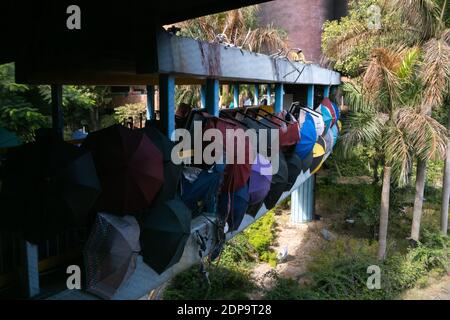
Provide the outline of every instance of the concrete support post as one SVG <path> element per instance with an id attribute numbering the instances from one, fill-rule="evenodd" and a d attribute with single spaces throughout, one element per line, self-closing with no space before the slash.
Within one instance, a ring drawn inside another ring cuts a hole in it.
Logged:
<path id="1" fill-rule="evenodd" d="M 35 296 L 39 294 L 40 292 L 39 272 L 38 265 L 38 246 L 30 243 L 26 241 L 21 241 L 21 270 L 20 279 L 23 291 L 26 298 L 30 298 Z"/>
<path id="2" fill-rule="evenodd" d="M 274 108 L 275 113 L 278 113 L 282 111 L 283 110 L 284 94 L 284 88 L 282 83 L 279 83 L 275 85 L 275 104 Z"/>
<path id="3" fill-rule="evenodd" d="M 259 86 L 257 83 L 254 88 L 254 105 L 257 106 L 259 105 Z"/>
<path id="4" fill-rule="evenodd" d="M 234 84 L 233 87 L 233 102 L 234 108 L 238 108 L 239 106 L 239 91 L 240 89 L 239 84 Z"/>
<path id="5" fill-rule="evenodd" d="M 200 90 L 201 104 L 201 109 L 205 109 L 206 107 L 206 85 L 202 85 Z"/>
<path id="6" fill-rule="evenodd" d="M 153 120 L 154 118 L 154 112 L 155 108 L 154 104 L 155 96 L 155 91 L 154 86 L 150 85 L 148 85 L 146 86 L 147 94 L 147 102 L 146 100 L 147 106 L 147 120 Z"/>
<path id="7" fill-rule="evenodd" d="M 270 105 L 271 103 L 271 92 L 272 92 L 271 88 L 271 84 L 268 84 L 267 87 L 267 104 Z"/>
<path id="8" fill-rule="evenodd" d="M 324 89 L 324 98 L 329 98 L 330 96 L 330 91 L 331 93 L 330 89 L 331 91 L 331 86 L 325 86 Z"/>
<path id="9" fill-rule="evenodd" d="M 218 116 L 219 114 L 219 82 L 217 79 L 207 79 L 206 90 L 206 108 L 207 110 L 211 115 Z"/>
<path id="10" fill-rule="evenodd" d="M 59 136 L 63 137 L 64 133 L 64 123 L 62 107 L 63 92 L 62 85 L 51 85 L 52 111 L 52 128 Z"/>
<path id="11" fill-rule="evenodd" d="M 163 133 L 167 135 L 171 139 L 173 133 L 175 129 L 175 76 L 168 74 L 160 74 L 159 79 L 159 83 L 160 115 L 160 120 L 162 125 Z"/>

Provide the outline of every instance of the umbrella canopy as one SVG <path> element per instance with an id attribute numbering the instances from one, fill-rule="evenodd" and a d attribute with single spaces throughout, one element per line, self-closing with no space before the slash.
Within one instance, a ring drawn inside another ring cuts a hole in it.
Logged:
<path id="1" fill-rule="evenodd" d="M 252 170 L 251 175 L 249 181 L 249 203 L 254 204 L 259 203 L 264 200 L 268 193 L 269 192 L 272 179 L 272 166 L 269 160 L 260 154 L 258 154 L 255 162 L 252 166 Z"/>
<path id="2" fill-rule="evenodd" d="M 312 117 L 309 113 L 304 114 L 304 115 L 304 119 L 303 124 L 301 120 L 300 121 L 301 126 L 300 133 L 300 142 L 296 146 L 295 152 L 297 153 L 302 160 L 305 159 L 312 150 L 317 139 L 317 135 L 315 126 L 314 121 Z"/>
<path id="3" fill-rule="evenodd" d="M 183 254 L 186 243 L 191 233 L 191 212 L 181 200 L 175 199 L 162 204 L 159 204 L 149 210 L 148 214 L 145 219 L 141 236 L 141 243 L 143 250 L 142 254 L 144 262 L 159 274 L 160 274 L 175 264 L 179 262 Z"/>
<path id="4" fill-rule="evenodd" d="M 19 137 L 14 133 L 6 129 L 2 128 L 0 128 L 0 148 L 6 148 L 15 147 L 21 145 L 22 143 Z"/>
<path id="5" fill-rule="evenodd" d="M 326 152 L 327 154 L 331 152 L 333 148 L 334 143 L 334 139 L 332 130 L 329 130 L 325 135 L 324 137 L 326 145 Z"/>
<path id="6" fill-rule="evenodd" d="M 269 193 L 265 199 L 264 198 L 264 203 L 266 207 L 270 210 L 276 205 L 284 191 L 289 190 L 288 168 L 286 160 L 284 155 L 281 152 L 279 155 L 279 167 L 277 172 L 273 175 L 272 180 L 271 187 Z"/>
<path id="7" fill-rule="evenodd" d="M 301 173 L 302 169 L 303 162 L 297 154 L 293 153 L 293 154 L 287 157 L 286 158 L 288 169 L 288 180 L 289 188 L 291 188 L 294 184 Z"/>
<path id="8" fill-rule="evenodd" d="M 134 217 L 130 216 L 119 217 L 114 215 L 103 213 L 99 213 L 83 252 L 87 273 L 87 291 L 96 295 L 104 299 L 111 299 L 122 285 L 126 282 L 136 269 L 136 258 L 141 249 L 139 241 L 140 231 L 138 223 Z"/>
<path id="9" fill-rule="evenodd" d="M 320 109 L 324 123 L 325 127 L 324 130 L 325 135 L 327 133 L 331 126 L 333 121 L 332 115 L 329 110 L 328 108 L 321 104 L 319 109 Z"/>
<path id="10" fill-rule="evenodd" d="M 197 216 L 204 209 L 212 213 L 212 205 L 214 205 L 217 194 L 223 179 L 223 171 L 219 171 L 216 165 L 213 170 L 201 170 L 196 179 L 189 180 L 187 176 L 183 175 L 182 180 L 182 187 L 181 198 L 186 205 L 192 212 L 193 216 Z M 188 168 L 185 170 L 194 169 L 198 169 L 196 168 Z"/>
<path id="11" fill-rule="evenodd" d="M 319 137 L 318 141 L 314 147 L 313 152 L 313 161 L 311 167 L 311 175 L 312 175 L 318 172 L 323 164 L 325 160 L 326 150 L 326 142 L 324 138 L 323 137 Z"/>
<path id="12" fill-rule="evenodd" d="M 86 225 L 89 211 L 93 208 L 101 190 L 91 153 L 86 150 L 64 142 L 61 138 L 50 135 L 46 137 L 41 137 L 35 142 L 18 147 L 9 151 L 5 163 L 5 175 L 2 190 L 3 204 L 9 209 L 1 210 L 3 217 L 2 226 L 23 231 L 26 239 L 31 242 L 37 242 L 48 239 L 69 228 Z"/>
<path id="13" fill-rule="evenodd" d="M 334 125 L 336 123 L 337 119 L 336 113 L 332 103 L 330 99 L 328 98 L 324 98 L 321 103 L 321 105 L 325 106 L 329 111 L 332 117 L 332 124 L 330 125 Z"/>
<path id="14" fill-rule="evenodd" d="M 164 182 L 163 157 L 160 151 L 150 139 L 140 130 L 132 130 L 119 125 L 115 125 L 96 132 L 90 133 L 82 145 L 92 152 L 103 191 L 99 201 L 99 210 L 122 215 L 136 213 L 141 211 L 149 206 L 155 198 Z"/>
<path id="15" fill-rule="evenodd" d="M 333 136 L 333 148 L 336 145 L 338 137 L 339 137 L 339 131 L 337 125 L 336 125 L 331 128 L 331 129 Z"/>
<path id="16" fill-rule="evenodd" d="M 313 151 L 311 151 L 306 158 L 302 160 L 302 171 L 305 172 L 306 172 L 311 169 L 311 167 L 313 163 Z"/>
<path id="17" fill-rule="evenodd" d="M 262 207 L 264 203 L 264 201 L 261 201 L 261 202 L 251 205 L 250 204 L 247 210 L 247 214 L 253 217 L 254 218 L 256 217 L 259 211 Z"/>
<path id="18" fill-rule="evenodd" d="M 174 198 L 177 193 L 183 167 L 180 165 L 176 165 L 172 160 L 172 150 L 176 145 L 149 121 L 147 121 L 144 129 L 143 130 L 146 136 L 149 138 L 162 154 L 163 158 L 163 166 L 164 182 L 161 189 L 156 196 L 153 202 L 165 202 Z"/>
<path id="19" fill-rule="evenodd" d="M 340 120 L 340 111 L 339 107 L 336 103 L 332 102 L 332 105 L 336 115 L 336 122 Z"/>
<path id="20" fill-rule="evenodd" d="M 232 232 L 238 229 L 244 217 L 248 207 L 249 203 L 249 191 L 248 186 L 244 186 L 244 187 L 232 193 L 225 193 L 220 194 L 219 198 L 218 209 L 219 217 L 227 221 L 229 228 L 228 230 Z"/>

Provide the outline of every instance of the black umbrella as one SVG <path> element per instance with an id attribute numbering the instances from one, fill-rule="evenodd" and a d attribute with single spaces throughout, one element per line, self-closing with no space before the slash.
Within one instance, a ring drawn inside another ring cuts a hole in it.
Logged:
<path id="1" fill-rule="evenodd" d="M 63 231 L 72 227 L 81 226 L 87 224 L 87 216 L 95 203 L 100 192 L 100 184 L 91 154 L 84 149 L 64 142 L 61 138 L 48 134 L 39 138 L 36 142 L 24 145 L 13 150 L 8 154 L 5 167 L 5 177 L 2 190 L 2 200 L 6 202 L 7 210 L 1 210 L 4 219 L 2 225 L 8 227 L 16 228 L 24 232 L 25 239 L 32 242 L 37 242 L 48 239 Z"/>
<path id="2" fill-rule="evenodd" d="M 264 201 L 262 201 L 260 202 L 249 206 L 247 210 L 247 214 L 253 217 L 254 218 L 256 217 L 259 211 L 263 205 L 264 203 Z"/>
<path id="3" fill-rule="evenodd" d="M 289 190 L 288 168 L 286 160 L 283 153 L 279 153 L 279 168 L 277 173 L 273 175 L 272 179 L 271 188 L 268 195 L 264 201 L 265 206 L 270 210 L 276 205 L 284 191 Z"/>
<path id="4" fill-rule="evenodd" d="M 162 203 L 174 198 L 177 192 L 183 167 L 180 165 L 176 165 L 172 160 L 172 149 L 174 148 L 175 144 L 159 130 L 148 120 L 145 127 L 144 132 L 161 152 L 163 157 L 164 182 L 161 189 L 154 200 L 154 203 Z"/>
<path id="5" fill-rule="evenodd" d="M 141 238 L 144 262 L 160 274 L 178 262 L 181 258 L 187 241 L 191 232 L 191 212 L 181 200 L 175 199 L 155 206 L 150 210 L 144 222 Z"/>
<path id="6" fill-rule="evenodd" d="M 303 163 L 300 157 L 295 153 L 294 153 L 287 157 L 286 158 L 288 169 L 288 175 L 289 175 L 288 179 L 289 189 L 294 185 L 299 175 L 301 174 L 302 168 Z"/>
<path id="7" fill-rule="evenodd" d="M 128 216 L 120 217 L 115 215 L 103 213 L 99 213 L 83 252 L 87 271 L 87 291 L 97 295 L 105 299 L 111 299 L 122 285 L 126 282 L 136 269 L 136 262 L 137 256 L 140 251 L 139 237 L 140 231 L 138 223 L 133 216 Z"/>
<path id="8" fill-rule="evenodd" d="M 302 171 L 305 172 L 306 172 L 311 169 L 311 168 L 313 164 L 314 157 L 313 156 L 313 150 L 306 158 L 302 160 Z"/>

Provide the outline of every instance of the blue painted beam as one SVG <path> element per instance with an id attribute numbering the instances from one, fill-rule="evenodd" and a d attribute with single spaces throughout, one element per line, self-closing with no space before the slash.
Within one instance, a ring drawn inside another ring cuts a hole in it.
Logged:
<path id="1" fill-rule="evenodd" d="M 259 105 L 259 85 L 257 84 L 255 84 L 254 89 L 254 105 L 257 106 Z"/>
<path id="2" fill-rule="evenodd" d="M 219 100 L 220 96 L 219 91 L 219 80 L 215 79 L 207 79 L 206 90 L 206 108 L 208 112 L 212 115 L 217 116 L 219 115 Z"/>
<path id="3" fill-rule="evenodd" d="M 200 90 L 201 106 L 202 109 L 206 108 L 206 85 L 202 85 Z"/>
<path id="4" fill-rule="evenodd" d="M 64 123 L 62 107 L 63 92 L 62 85 L 57 84 L 57 85 L 53 84 L 55 85 L 51 85 L 51 89 L 52 119 L 52 128 L 59 136 L 63 137 L 64 133 Z"/>
<path id="5" fill-rule="evenodd" d="M 272 92 L 271 88 L 271 84 L 268 84 L 267 87 L 267 102 L 269 106 L 271 103 L 271 92 Z"/>
<path id="6" fill-rule="evenodd" d="M 159 74 L 159 83 L 160 115 L 160 120 L 162 124 L 162 128 L 163 132 L 167 137 L 172 138 L 175 128 L 175 79 L 174 75 L 168 74 Z"/>
<path id="7" fill-rule="evenodd" d="M 154 99 L 155 93 L 154 86 L 150 85 L 148 85 L 146 86 L 147 94 L 147 120 L 151 120 L 154 119 Z"/>
<path id="8" fill-rule="evenodd" d="M 238 108 L 239 106 L 239 84 L 233 84 L 233 100 L 234 108 Z"/>
<path id="9" fill-rule="evenodd" d="M 282 111 L 283 110 L 284 98 L 284 87 L 282 83 L 279 83 L 275 85 L 275 102 L 274 111 L 277 113 Z"/>
<path id="10" fill-rule="evenodd" d="M 325 86 L 324 89 L 324 98 L 329 98 L 330 94 L 330 86 Z"/>
<path id="11" fill-rule="evenodd" d="M 307 107 L 312 108 L 313 110 L 314 106 L 314 85 L 308 85 L 307 94 Z"/>

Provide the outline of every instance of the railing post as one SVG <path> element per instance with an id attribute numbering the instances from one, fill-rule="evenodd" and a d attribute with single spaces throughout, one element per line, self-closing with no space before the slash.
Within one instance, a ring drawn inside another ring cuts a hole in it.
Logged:
<path id="1" fill-rule="evenodd" d="M 206 90 L 206 108 L 208 112 L 212 115 L 217 116 L 219 115 L 219 81 L 216 79 L 207 79 Z"/>
<path id="2" fill-rule="evenodd" d="M 308 85 L 307 94 L 307 107 L 311 108 L 312 110 L 314 107 L 314 85 Z"/>
<path id="3" fill-rule="evenodd" d="M 254 89 L 254 105 L 257 106 L 259 105 L 259 85 L 257 84 L 255 84 Z"/>
<path id="4" fill-rule="evenodd" d="M 267 87 L 267 104 L 270 105 L 271 103 L 271 84 L 268 84 Z"/>
<path id="5" fill-rule="evenodd" d="M 147 120 L 153 120 L 154 118 L 154 101 L 155 93 L 154 86 L 150 85 L 148 85 L 146 86 L 147 94 Z"/>
<path id="6" fill-rule="evenodd" d="M 275 86 L 275 104 L 274 108 L 275 113 L 278 113 L 282 111 L 283 109 L 284 91 L 284 87 L 282 83 L 277 83 Z"/>
<path id="7" fill-rule="evenodd" d="M 239 84 L 233 84 L 233 100 L 234 108 L 238 108 L 239 106 Z"/>
<path id="8" fill-rule="evenodd" d="M 206 85 L 202 85 L 200 91 L 201 108 L 201 109 L 205 109 L 206 107 Z"/>
<path id="9" fill-rule="evenodd" d="M 34 244 L 30 243 L 26 241 L 21 241 L 21 270 L 20 279 L 23 290 L 26 298 L 30 298 L 36 296 L 40 293 L 39 273 L 38 264 L 38 246 Z"/>
<path id="10" fill-rule="evenodd" d="M 62 85 L 57 84 L 53 84 L 51 87 L 51 94 L 52 102 L 51 100 L 52 108 L 52 127 L 56 134 L 63 137 L 64 133 L 64 123 L 62 107 L 63 92 Z"/>
<path id="11" fill-rule="evenodd" d="M 330 86 L 325 86 L 324 89 L 324 98 L 329 98 L 330 94 Z"/>
<path id="12" fill-rule="evenodd" d="M 159 79 L 159 83 L 160 115 L 160 120 L 162 125 L 162 129 L 164 134 L 171 139 L 173 133 L 175 129 L 175 76 L 168 74 L 160 74 Z"/>

